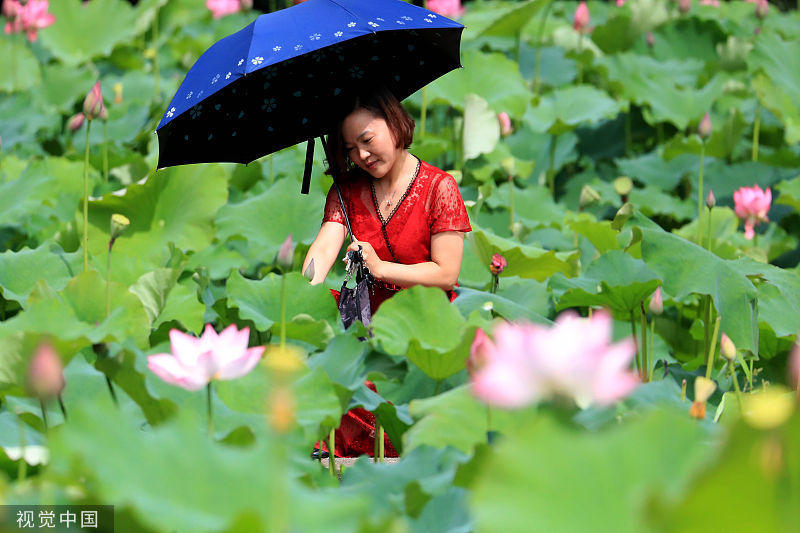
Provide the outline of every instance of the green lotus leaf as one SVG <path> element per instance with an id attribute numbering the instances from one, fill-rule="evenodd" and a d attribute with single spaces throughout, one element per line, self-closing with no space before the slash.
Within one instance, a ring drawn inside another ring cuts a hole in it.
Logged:
<path id="1" fill-rule="evenodd" d="M 481 30 L 478 36 L 514 36 L 520 33 L 522 29 L 537 13 L 548 5 L 552 0 L 529 0 L 516 5 L 511 11 L 504 12 L 487 27 Z M 497 13 L 496 9 L 491 12 Z"/>
<path id="2" fill-rule="evenodd" d="M 326 518 L 347 529 L 354 529 L 366 503 L 357 496 L 346 496 L 338 493 L 335 502 L 323 491 L 312 491 L 295 481 L 284 458 L 286 444 L 264 437 L 254 447 L 238 448 L 220 444 L 196 429 L 204 418 L 190 411 L 180 411 L 177 419 L 144 432 L 131 420 L 107 403 L 93 400 L 73 409 L 67 427 L 52 440 L 51 467 L 56 475 L 91 480 L 91 500 L 98 502 L 126 502 L 125 507 L 135 520 L 149 529 L 206 532 L 230 529 L 247 520 L 244 531 L 281 530 L 291 525 L 298 531 L 316 531 L 321 525 L 315 515 L 324 512 Z M 197 393 L 197 397 L 205 401 L 204 393 Z M 308 513 L 309 504 L 316 512 Z"/>
<path id="3" fill-rule="evenodd" d="M 534 131 L 555 134 L 563 133 L 579 125 L 597 123 L 603 120 L 616 117 L 621 111 L 620 104 L 608 96 L 605 92 L 588 85 L 579 85 L 555 90 L 544 97 L 536 107 L 529 108 L 522 120 Z"/>
<path id="4" fill-rule="evenodd" d="M 800 503 L 800 468 L 796 462 L 788 461 L 774 470 L 758 459 L 765 451 L 767 432 L 748 426 L 740 419 L 730 431 L 723 448 L 715 453 L 715 460 L 674 499 L 650 498 L 647 508 L 650 523 L 657 523 L 659 530 L 668 533 L 698 533 L 715 528 L 723 531 L 736 529 L 746 522 L 757 524 L 756 528 L 761 531 L 789 532 L 800 529 L 800 520 L 794 511 Z M 793 450 L 800 446 L 800 418 L 796 414 L 784 425 L 774 430 L 771 435 L 782 443 L 782 450 Z M 720 510 L 716 517 L 709 517 L 708 505 Z M 727 491 L 731 487 L 740 487 L 734 491 Z"/>
<path id="5" fill-rule="evenodd" d="M 436 396 L 424 399 L 413 400 L 408 408 L 416 423 L 404 434 L 404 450 L 409 451 L 425 445 L 440 448 L 451 446 L 468 454 L 473 453 L 475 446 L 486 442 L 488 430 L 499 431 L 510 431 L 515 427 L 516 413 L 502 409 L 492 409 L 472 396 L 471 385 L 463 385 Z"/>
<path id="6" fill-rule="evenodd" d="M 17 301 L 24 307 L 28 296 L 34 289 L 37 282 L 44 279 L 54 290 L 61 290 L 81 270 L 82 261 L 80 252 L 66 253 L 56 244 L 44 244 L 34 250 L 25 248 L 17 252 L 7 251 L 0 254 L 0 287 L 4 298 Z"/>
<path id="7" fill-rule="evenodd" d="M 530 322 L 547 324 L 551 322 L 544 316 L 547 312 L 548 300 L 546 293 L 539 296 L 538 301 L 530 301 L 529 296 L 523 297 L 516 295 L 518 299 L 512 301 L 513 293 L 504 296 L 466 288 L 461 288 L 454 303 L 464 317 L 469 317 L 472 312 L 483 309 L 489 304 L 494 312 L 510 321 L 516 321 L 525 320 Z M 512 288 L 517 288 L 522 284 L 518 282 Z M 519 281 L 536 282 L 528 279 Z M 502 284 L 505 288 L 506 278 Z M 506 289 L 506 293 L 512 292 Z M 544 309 L 544 313 L 539 312 Z"/>
<path id="8" fill-rule="evenodd" d="M 109 194 L 98 201 L 90 202 L 89 211 L 89 250 L 99 264 L 105 265 L 108 251 L 110 215 L 117 213 L 125 215 L 131 223 L 125 232 L 115 241 L 112 257 L 113 279 L 132 284 L 143 274 L 155 268 L 166 266 L 172 254 L 169 248 L 170 243 L 182 250 L 201 250 L 212 242 L 214 231 L 213 217 L 227 199 L 227 183 L 225 170 L 217 165 L 203 165 L 195 167 L 184 166 L 161 170 L 150 175 L 146 182 L 129 186 L 123 195 Z"/>
<path id="9" fill-rule="evenodd" d="M 82 102 L 96 80 L 89 69 L 82 69 L 58 63 L 45 66 L 42 71 L 43 83 L 39 88 L 40 96 L 47 104 L 64 113 L 71 114 L 76 101 Z M 106 96 L 113 95 L 110 86 Z"/>
<path id="10" fill-rule="evenodd" d="M 329 290 L 323 285 L 312 285 L 298 272 L 292 272 L 284 275 L 286 284 L 285 294 L 286 306 L 287 336 L 300 339 L 314 340 L 313 345 L 324 346 L 333 336 L 333 325 L 338 328 L 339 314 L 336 303 Z M 228 304 L 239 309 L 240 317 L 252 320 L 258 329 L 263 330 L 273 329 L 273 333 L 278 333 L 281 319 L 281 308 L 282 276 L 272 273 L 257 281 L 245 279 L 237 272 L 233 272 L 227 282 Z"/>
<path id="11" fill-rule="evenodd" d="M 391 355 L 408 357 L 432 378 L 438 380 L 443 379 L 463 368 L 463 363 L 468 353 L 470 339 L 466 322 L 456 307 L 450 304 L 444 292 L 440 289 L 429 287 L 415 286 L 400 292 L 382 304 L 373 317 L 373 343 Z"/>
<path id="12" fill-rule="evenodd" d="M 756 288 L 733 264 L 682 238 L 655 227 L 642 227 L 642 257 L 646 265 L 662 279 L 665 291 L 676 298 L 682 298 L 694 293 L 711 295 L 716 311 L 721 315 L 721 331 L 725 331 L 739 348 L 754 351 L 757 346 L 757 328 L 755 304 Z"/>
<path id="13" fill-rule="evenodd" d="M 40 63 L 27 45 L 23 34 L 4 38 L 0 43 L 0 69 L 4 74 L 0 80 L 0 91 L 6 92 L 25 91 L 34 87 L 41 83 L 41 72 Z"/>
<path id="14" fill-rule="evenodd" d="M 579 137 L 572 131 L 555 136 L 545 133 L 534 132 L 528 126 L 523 126 L 505 140 L 513 156 L 520 159 L 536 162 L 531 175 L 535 181 L 541 183 L 540 176 L 544 176 L 551 165 L 551 148 L 554 152 L 553 167 L 556 172 L 567 164 L 577 160 L 578 156 L 577 148 Z M 529 176 L 519 175 L 524 178 Z M 555 147 L 551 146 L 555 141 Z"/>
<path id="15" fill-rule="evenodd" d="M 565 278 L 561 273 L 551 277 L 549 285 L 556 298 L 556 309 L 560 310 L 571 307 L 584 306 L 601 306 L 611 308 L 619 317 L 628 318 L 639 310 L 642 303 L 653 293 L 660 283 L 657 275 L 647 268 L 643 261 L 619 250 L 610 250 L 599 257 L 587 266 L 582 276 L 572 279 Z"/>
<path id="16" fill-rule="evenodd" d="M 654 41 L 653 54 L 656 60 L 661 61 L 673 59 L 685 59 L 690 58 L 699 60 L 703 62 L 710 62 L 717 59 L 716 44 L 723 41 L 725 37 L 716 20 L 701 20 L 697 18 L 680 18 L 662 26 L 654 32 Z M 716 12 L 712 11 L 714 18 L 718 19 Z"/>
<path id="17" fill-rule="evenodd" d="M 195 282 L 183 283 L 176 283 L 182 270 L 178 269 L 160 268 L 142 275 L 129 289 L 141 300 L 150 321 L 155 329 L 161 324 L 174 320 L 181 323 L 186 330 L 201 334 L 203 327 L 203 315 L 206 307 L 198 301 Z"/>
<path id="18" fill-rule="evenodd" d="M 218 237 L 223 240 L 238 237 L 246 239 L 249 259 L 254 262 L 272 263 L 282 242 L 291 234 L 294 242 L 310 243 L 316 235 L 322 222 L 324 202 L 324 197 L 321 193 L 305 195 L 299 193 L 299 183 L 293 179 L 281 179 L 264 192 L 236 204 L 227 204 L 217 213 Z"/>
<path id="19" fill-rule="evenodd" d="M 320 368 L 327 374 L 335 389 L 343 408 L 347 407 L 354 392 L 363 385 L 367 375 L 365 362 L 366 350 L 369 345 L 360 341 L 353 335 L 346 334 L 334 336 L 323 351 L 314 355 L 307 361 L 310 368 Z"/>
<path id="20" fill-rule="evenodd" d="M 4 410 L 0 415 L 0 447 L 11 460 L 18 460 L 22 455 L 24 444 L 24 459 L 29 465 L 43 464 L 47 462 L 48 452 L 45 439 L 40 432 L 23 421 L 14 413 Z"/>
<path id="21" fill-rule="evenodd" d="M 781 204 L 791 206 L 795 211 L 800 212 L 800 176 L 796 177 L 796 178 L 784 181 L 777 185 L 776 189 L 781 193 L 775 201 L 776 204 Z"/>
<path id="22" fill-rule="evenodd" d="M 753 72 L 763 71 L 764 76 L 756 76 L 754 80 L 756 92 L 763 104 L 783 122 L 786 128 L 785 135 L 786 142 L 791 144 L 800 142 L 800 86 L 800 44 L 797 40 L 785 41 L 775 34 L 765 34 L 758 37 L 755 48 L 747 58 L 749 70 Z"/>
<path id="23" fill-rule="evenodd" d="M 568 222 L 567 226 L 576 233 L 587 238 L 598 252 L 602 254 L 610 250 L 620 250 L 622 247 L 618 239 L 619 234 L 621 233 L 611 227 L 611 222 L 605 220 L 599 221 L 595 220 L 592 216 L 586 213 L 582 213 L 574 219 Z"/>
<path id="24" fill-rule="evenodd" d="M 478 474 L 471 502 L 477 530 L 501 530 L 505 532 L 555 531 L 592 531 L 596 533 L 633 533 L 641 530 L 645 515 L 641 508 L 643 486 L 664 498 L 675 497 L 713 452 L 706 442 L 706 432 L 687 417 L 664 413 L 652 413 L 599 432 L 577 432 L 560 424 L 547 415 L 517 417 L 515 430 L 500 441 Z M 576 501 L 593 503 L 581 507 L 581 512 L 573 512 Z M 651 461 L 654 454 L 661 460 Z M 520 461 L 523 456 L 531 460 Z"/>
<path id="25" fill-rule="evenodd" d="M 466 95 L 470 93 L 476 94 L 486 100 L 491 108 L 499 112 L 506 111 L 512 116 L 518 117 L 523 115 L 531 96 L 520 73 L 518 64 L 499 53 L 483 53 L 476 51 L 465 51 L 460 58 L 464 67 L 451 72 L 429 85 L 426 91 L 429 102 L 439 100 L 461 110 L 466 100 Z M 502 79 L 502 83 L 496 82 Z"/>
<path id="26" fill-rule="evenodd" d="M 763 280 L 758 286 L 759 323 L 768 324 L 779 337 L 796 335 L 800 330 L 800 275 L 795 271 L 768 265 L 745 258 L 730 263 L 738 270 L 749 277 Z"/>
<path id="27" fill-rule="evenodd" d="M 540 82 L 551 87 L 560 87 L 572 82 L 578 76 L 575 61 L 565 56 L 566 51 L 559 47 L 543 47 L 540 49 L 539 70 Z M 520 70 L 525 79 L 533 81 L 535 77 L 535 61 L 537 48 L 526 43 L 522 43 L 520 49 Z"/>
<path id="28" fill-rule="evenodd" d="M 790 144 L 800 142 L 800 108 L 787 92 L 783 89 L 779 87 L 766 77 L 762 75 L 759 75 L 754 78 L 753 84 L 763 106 L 775 115 L 780 118 L 785 128 L 784 137 L 785 141 Z"/>
<path id="29" fill-rule="evenodd" d="M 21 225 L 32 235 L 47 228 L 49 238 L 58 226 L 52 227 L 53 221 L 65 222 L 74 219 L 83 191 L 82 179 L 83 175 L 83 163 L 60 158 L 51 157 L 46 159 L 32 161 L 25 169 L 18 178 L 0 183 L 0 225 Z M 99 180 L 99 175 L 94 169 L 90 173 L 90 187 Z"/>
<path id="30" fill-rule="evenodd" d="M 530 227 L 536 227 L 544 225 L 549 226 L 553 224 L 560 225 L 563 221 L 567 210 L 561 205 L 554 202 L 550 193 L 545 187 L 537 186 L 530 186 L 522 189 L 514 186 L 513 201 L 515 217 Z M 495 192 L 486 199 L 486 205 L 494 209 L 502 207 L 509 208 L 511 201 L 510 183 L 506 182 L 500 185 Z"/>
<path id="31" fill-rule="evenodd" d="M 466 160 L 475 158 L 482 154 L 492 152 L 500 138 L 500 125 L 495 112 L 488 107 L 488 103 L 480 97 L 471 93 L 466 95 L 464 115 L 463 147 L 464 159 Z"/>
<path id="32" fill-rule="evenodd" d="M 5 96 L 0 101 L 0 131 L 2 131 L 2 147 L 4 154 L 11 149 L 15 149 L 20 156 L 37 155 L 44 155 L 44 151 L 36 137 L 38 133 L 52 134 L 62 129 L 61 117 L 44 108 L 33 96 L 29 91 Z M 19 116 L 25 116 L 25 120 L 20 120 Z"/>
<path id="33" fill-rule="evenodd" d="M 558 271 L 570 276 L 575 275 L 578 252 L 561 252 L 549 251 L 530 245 L 523 244 L 491 234 L 485 230 L 475 230 L 469 234 L 468 239 L 480 261 L 487 269 L 493 255 L 498 252 L 506 258 L 508 265 L 500 276 L 518 276 L 522 278 L 532 278 L 538 281 L 543 281 Z"/>
<path id="34" fill-rule="evenodd" d="M 621 173 L 645 184 L 654 186 L 666 191 L 670 191 L 675 188 L 686 174 L 697 172 L 699 164 L 697 158 L 691 155 L 678 155 L 668 160 L 661 157 L 658 152 L 654 151 L 632 159 L 615 159 L 615 162 L 620 169 Z"/>
<path id="35" fill-rule="evenodd" d="M 98 56 L 109 56 L 115 45 L 131 40 L 136 33 L 136 11 L 129 3 L 118 0 L 94 0 L 88 3 L 83 3 L 76 0 L 66 0 L 50 4 L 50 12 L 55 18 L 54 24 L 39 33 L 42 44 L 57 58 L 67 65 L 77 65 Z"/>

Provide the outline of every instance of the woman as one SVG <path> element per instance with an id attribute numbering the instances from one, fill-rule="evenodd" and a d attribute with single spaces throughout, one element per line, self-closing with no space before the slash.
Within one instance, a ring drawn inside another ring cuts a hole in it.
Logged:
<path id="1" fill-rule="evenodd" d="M 461 266 L 465 232 L 472 231 L 457 184 L 452 176 L 410 154 L 407 150 L 412 141 L 414 122 L 393 94 L 384 88 L 355 99 L 347 114 L 331 131 L 329 146 L 333 167 L 346 170 L 338 181 L 354 235 L 348 250 L 361 248 L 365 264 L 377 281 L 370 297 L 373 313 L 381 303 L 403 288 L 418 285 L 439 287 L 446 291 L 451 300 Z M 331 187 L 327 197 L 322 226 L 308 252 L 303 265 L 304 272 L 313 258 L 315 269 L 312 285 L 323 282 L 338 256 L 346 236 L 345 221 L 335 187 Z M 336 456 L 351 456 L 373 452 L 375 426 L 373 415 L 364 409 L 354 409 L 345 415 L 336 434 Z M 386 456 L 396 456 L 396 451 L 386 439 Z"/>

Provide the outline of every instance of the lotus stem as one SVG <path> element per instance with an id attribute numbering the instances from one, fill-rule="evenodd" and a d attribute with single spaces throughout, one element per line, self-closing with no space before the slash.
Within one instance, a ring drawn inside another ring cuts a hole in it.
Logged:
<path id="1" fill-rule="evenodd" d="M 537 47 L 535 57 L 533 89 L 535 95 L 538 96 L 541 84 L 540 74 L 541 52 L 543 40 L 542 38 L 545 25 L 553 2 L 551 1 L 546 6 L 537 34 Z"/>
<path id="2" fill-rule="evenodd" d="M 712 320 L 711 307 L 711 299 L 710 295 L 706 295 L 703 299 L 703 313 L 704 335 L 703 354 L 707 353 L 709 348 L 710 339 L 711 333 L 711 324 Z"/>
<path id="3" fill-rule="evenodd" d="M 704 166 L 705 144 L 704 139 L 701 144 L 700 156 L 700 160 L 698 180 L 698 228 L 697 233 L 698 245 L 702 247 L 702 209 L 704 200 L 703 195 L 703 180 Z"/>
<path id="4" fill-rule="evenodd" d="M 270 184 L 274 184 L 274 167 L 273 154 L 269 154 L 270 170 Z"/>
<path id="5" fill-rule="evenodd" d="M 17 417 L 18 421 L 20 438 L 20 462 L 18 466 L 18 477 L 17 482 L 26 480 L 27 470 L 27 465 L 25 457 L 25 452 L 27 443 L 26 442 L 25 426 L 18 412 Z"/>
<path id="6" fill-rule="evenodd" d="M 106 311 L 105 315 L 107 319 L 110 314 L 111 301 L 110 298 L 111 267 L 111 256 L 113 244 L 113 239 L 109 241 L 107 259 L 106 282 Z"/>
<path id="7" fill-rule="evenodd" d="M 647 329 L 646 314 L 644 306 L 644 302 L 643 299 L 640 303 L 641 314 L 640 312 L 641 328 L 641 336 L 642 362 L 643 366 L 641 370 L 642 381 L 648 382 L 649 366 L 647 347 Z"/>
<path id="8" fill-rule="evenodd" d="M 493 274 L 491 283 L 490 288 L 490 293 L 495 295 L 499 286 L 499 276 Z"/>
<path id="9" fill-rule="evenodd" d="M 487 429 L 487 443 L 489 443 L 489 434 L 492 430 L 492 426 L 491 407 L 487 403 L 486 407 Z"/>
<path id="10" fill-rule="evenodd" d="M 648 369 L 647 382 L 652 381 L 652 377 L 653 369 L 655 365 L 653 364 L 654 360 L 654 348 L 653 350 L 655 323 L 656 318 L 653 314 L 650 324 L 649 349 L 651 364 Z"/>
<path id="11" fill-rule="evenodd" d="M 11 67 L 12 79 L 12 84 L 11 93 L 15 92 L 17 84 L 17 63 L 16 58 L 17 54 L 16 49 L 17 39 L 16 35 L 12 36 L 11 57 L 11 61 L 12 69 Z"/>
<path id="12" fill-rule="evenodd" d="M 712 213 L 713 207 L 709 207 L 708 210 L 707 236 L 706 249 L 711 253 L 711 248 L 712 238 L 711 240 L 712 232 Z"/>
<path id="13" fill-rule="evenodd" d="M 550 150 L 549 149 L 550 155 L 549 167 L 547 175 L 548 181 L 548 187 L 552 196 L 555 200 L 555 187 L 554 183 L 555 179 L 555 158 L 557 142 L 558 137 L 554 134 L 551 139 Z"/>
<path id="14" fill-rule="evenodd" d="M 583 76 L 583 68 L 580 56 L 582 51 L 583 39 L 583 33 L 579 32 L 578 42 L 577 49 L 577 83 L 578 85 L 582 84 Z"/>
<path id="15" fill-rule="evenodd" d="M 84 194 L 83 217 L 83 271 L 85 272 L 88 268 L 88 218 L 89 184 L 89 157 L 91 120 L 87 120 L 86 141 L 84 167 Z"/>
<path id="16" fill-rule="evenodd" d="M 108 183 L 109 174 L 108 167 L 108 150 L 107 127 L 106 122 L 107 121 L 103 120 L 103 170 L 104 182 Z"/>
<path id="17" fill-rule="evenodd" d="M 438 394 L 442 381 L 443 380 L 437 380 L 433 395 L 434 396 L 436 396 Z"/>
<path id="18" fill-rule="evenodd" d="M 378 424 L 378 428 L 379 450 L 379 462 L 384 462 L 385 456 L 384 427 L 380 424 Z"/>
<path id="19" fill-rule="evenodd" d="M 741 413 L 743 409 L 741 394 L 741 391 L 738 383 L 738 379 L 736 375 L 735 366 L 735 360 L 729 362 L 729 370 L 734 386 L 736 394 L 739 407 Z"/>
<path id="20" fill-rule="evenodd" d="M 635 360 L 636 366 L 639 373 L 641 376 L 641 369 L 642 367 L 640 359 L 641 355 L 637 338 L 635 324 L 636 323 L 634 312 L 631 308 L 630 314 L 630 318 L 632 334 L 634 342 L 637 347 L 637 352 Z"/>
<path id="21" fill-rule="evenodd" d="M 752 161 L 757 163 L 758 159 L 759 144 L 760 122 L 760 101 L 757 97 L 756 104 L 755 115 L 753 132 L 752 149 Z"/>
<path id="22" fill-rule="evenodd" d="M 425 137 L 426 129 L 427 102 L 427 87 L 423 87 L 422 92 L 421 116 L 420 123 L 420 132 L 419 136 L 421 140 Z"/>
<path id="23" fill-rule="evenodd" d="M 40 403 L 40 407 L 42 415 L 43 423 L 44 423 L 45 431 L 48 431 L 49 428 L 48 423 L 45 404 L 44 399 L 40 397 L 39 399 Z"/>
<path id="24" fill-rule="evenodd" d="M 630 155 L 632 142 L 631 123 L 631 119 L 630 108 L 627 114 L 626 112 L 625 121 L 625 151 L 626 157 Z"/>
<path id="25" fill-rule="evenodd" d="M 280 337 L 280 344 L 281 348 L 285 348 L 286 328 L 286 322 L 285 318 L 286 310 L 286 274 L 281 274 L 281 314 Z"/>
<path id="26" fill-rule="evenodd" d="M 721 315 L 716 318 L 712 339 L 711 344 L 708 353 L 707 366 L 705 378 L 710 379 L 711 375 L 711 371 L 713 367 L 716 349 L 716 345 L 721 319 Z"/>
<path id="27" fill-rule="evenodd" d="M 211 380 L 207 385 L 207 404 L 208 426 L 208 433 L 209 437 L 213 439 L 214 433 L 214 428 L 212 406 L 212 386 L 213 382 Z"/>
<path id="28" fill-rule="evenodd" d="M 57 396 L 57 401 L 58 399 L 59 406 L 62 412 L 64 418 L 66 422 L 67 418 L 67 414 L 64 403 L 60 392 Z"/>
<path id="29" fill-rule="evenodd" d="M 332 477 L 336 477 L 335 452 L 335 428 L 330 430 L 328 446 L 329 454 L 329 471 Z"/>
<path id="30" fill-rule="evenodd" d="M 509 228 L 513 236 L 514 230 L 514 182 L 513 177 L 514 176 L 510 175 L 508 180 L 509 184 L 509 207 L 510 223 Z"/>
<path id="31" fill-rule="evenodd" d="M 153 61 L 154 83 L 154 96 L 156 104 L 160 102 L 160 75 L 158 59 L 158 41 L 159 37 L 158 18 L 158 8 L 156 8 L 153 21 L 153 42 L 154 54 Z"/>

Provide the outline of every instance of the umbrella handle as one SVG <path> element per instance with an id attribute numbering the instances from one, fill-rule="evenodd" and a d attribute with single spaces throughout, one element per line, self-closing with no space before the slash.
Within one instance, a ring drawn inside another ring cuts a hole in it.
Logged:
<path id="1" fill-rule="evenodd" d="M 330 155 L 328 149 L 324 136 L 320 136 L 324 151 L 327 159 L 329 163 L 329 167 L 331 171 L 331 176 L 333 180 L 333 184 L 336 190 L 340 203 L 348 232 L 350 236 L 351 242 L 353 242 L 354 238 L 351 226 L 340 189 L 337 182 L 336 175 L 339 171 L 331 163 L 333 160 Z M 313 143 L 313 140 L 308 141 Z"/>

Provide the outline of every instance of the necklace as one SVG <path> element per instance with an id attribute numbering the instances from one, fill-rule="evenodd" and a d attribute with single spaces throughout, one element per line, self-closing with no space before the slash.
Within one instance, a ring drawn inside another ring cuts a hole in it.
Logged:
<path id="1" fill-rule="evenodd" d="M 393 204 L 393 200 L 396 193 L 399 187 L 395 187 L 392 192 L 388 199 L 385 200 L 385 204 L 387 208 L 391 207 Z M 420 163 L 418 158 L 417 161 L 416 167 L 413 174 L 411 175 L 412 179 L 418 172 Z"/>

